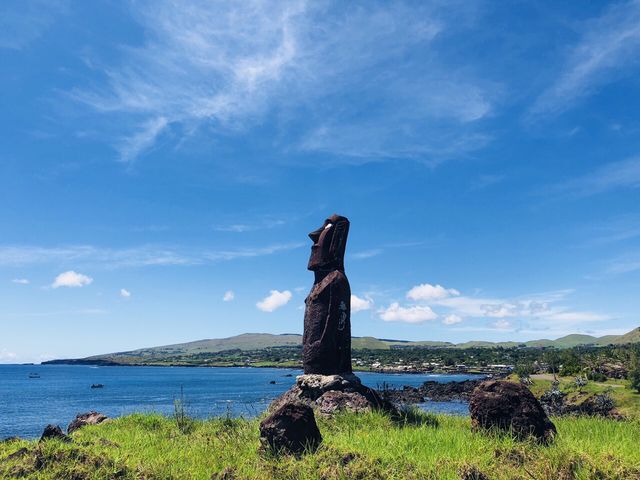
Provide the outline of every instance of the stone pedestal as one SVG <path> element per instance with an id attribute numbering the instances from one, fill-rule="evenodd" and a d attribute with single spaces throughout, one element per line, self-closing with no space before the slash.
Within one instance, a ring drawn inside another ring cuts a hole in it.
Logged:
<path id="1" fill-rule="evenodd" d="M 329 416 L 344 410 L 358 412 L 377 410 L 395 413 L 396 409 L 391 403 L 383 399 L 375 390 L 363 385 L 358 377 L 350 372 L 346 374 L 336 375 L 305 374 L 296 377 L 296 384 L 290 389 L 272 402 L 268 411 L 274 411 L 283 405 L 290 402 L 306 404 L 322 415 Z"/>

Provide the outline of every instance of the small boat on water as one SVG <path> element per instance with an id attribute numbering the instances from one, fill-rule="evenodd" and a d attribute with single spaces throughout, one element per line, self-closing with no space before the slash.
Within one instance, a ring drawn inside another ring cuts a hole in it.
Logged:
<path id="1" fill-rule="evenodd" d="M 28 378 L 32 379 L 36 379 L 41 378 L 39 374 L 37 373 L 29 373 L 28 376 Z"/>
<path id="2" fill-rule="evenodd" d="M 92 384 L 90 388 L 93 389 L 97 389 L 104 388 L 104 386 L 105 385 L 97 383 L 99 384 Z"/>

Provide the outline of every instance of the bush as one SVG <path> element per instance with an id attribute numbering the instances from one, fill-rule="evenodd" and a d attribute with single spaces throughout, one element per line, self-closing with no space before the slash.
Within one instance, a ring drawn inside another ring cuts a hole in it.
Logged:
<path id="1" fill-rule="evenodd" d="M 640 393 L 640 361 L 637 354 L 636 354 L 630 370 L 628 376 L 630 383 L 630 388 L 636 390 L 636 392 Z"/>
<path id="2" fill-rule="evenodd" d="M 587 379 L 591 381 L 598 382 L 606 382 L 608 377 L 604 374 L 599 372 L 591 371 L 587 373 Z"/>

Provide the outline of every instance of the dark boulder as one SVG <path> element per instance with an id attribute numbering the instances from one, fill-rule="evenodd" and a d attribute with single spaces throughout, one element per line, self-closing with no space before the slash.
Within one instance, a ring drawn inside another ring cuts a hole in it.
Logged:
<path id="1" fill-rule="evenodd" d="M 45 427 L 45 428 L 40 439 L 41 442 L 46 440 L 57 439 L 67 442 L 71 441 L 70 437 L 64 434 L 62 430 L 59 426 L 50 424 Z"/>
<path id="2" fill-rule="evenodd" d="M 11 461 L 25 456 L 29 454 L 29 450 L 27 448 L 23 447 L 2 459 L 4 461 Z"/>
<path id="3" fill-rule="evenodd" d="M 432 381 L 424 382 L 420 390 L 424 396 L 433 401 L 468 401 L 473 391 L 483 380 L 466 380 L 461 382 L 449 382 L 443 383 Z"/>
<path id="4" fill-rule="evenodd" d="M 78 414 L 74 420 L 68 425 L 67 429 L 67 433 L 70 434 L 74 431 L 84 426 L 89 425 L 96 425 L 101 423 L 109 419 L 106 415 L 93 411 L 81 414 Z"/>
<path id="5" fill-rule="evenodd" d="M 469 408 L 471 416 L 472 428 L 477 429 L 483 429 L 488 430 L 496 428 L 511 433 L 518 439 L 524 439 L 531 437 L 545 443 L 551 441 L 556 433 L 556 428 L 550 420 L 539 402 L 534 396 L 524 385 L 505 381 L 490 380 L 482 383 L 476 388 L 471 396 Z"/>
<path id="6" fill-rule="evenodd" d="M 323 440 L 315 420 L 313 409 L 306 405 L 298 403 L 285 403 L 260 423 L 260 438 L 262 445 L 277 453 L 302 454 L 305 450 L 314 451 Z"/>

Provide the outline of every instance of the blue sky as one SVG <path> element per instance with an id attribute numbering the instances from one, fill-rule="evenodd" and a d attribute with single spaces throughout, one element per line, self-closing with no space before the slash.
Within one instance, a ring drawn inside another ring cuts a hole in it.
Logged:
<path id="1" fill-rule="evenodd" d="M 303 301 L 313 280 L 306 268 L 310 244 L 306 235 L 334 211 L 352 220 L 346 265 L 353 292 L 352 328 L 355 335 L 452 341 L 551 338 L 577 332 L 599 335 L 625 332 L 639 325 L 640 297 L 640 2 L 371 2 L 164 2 L 3 1 L 0 5 L 0 362 L 19 362 L 93 354 L 250 332 L 302 332 Z"/>

